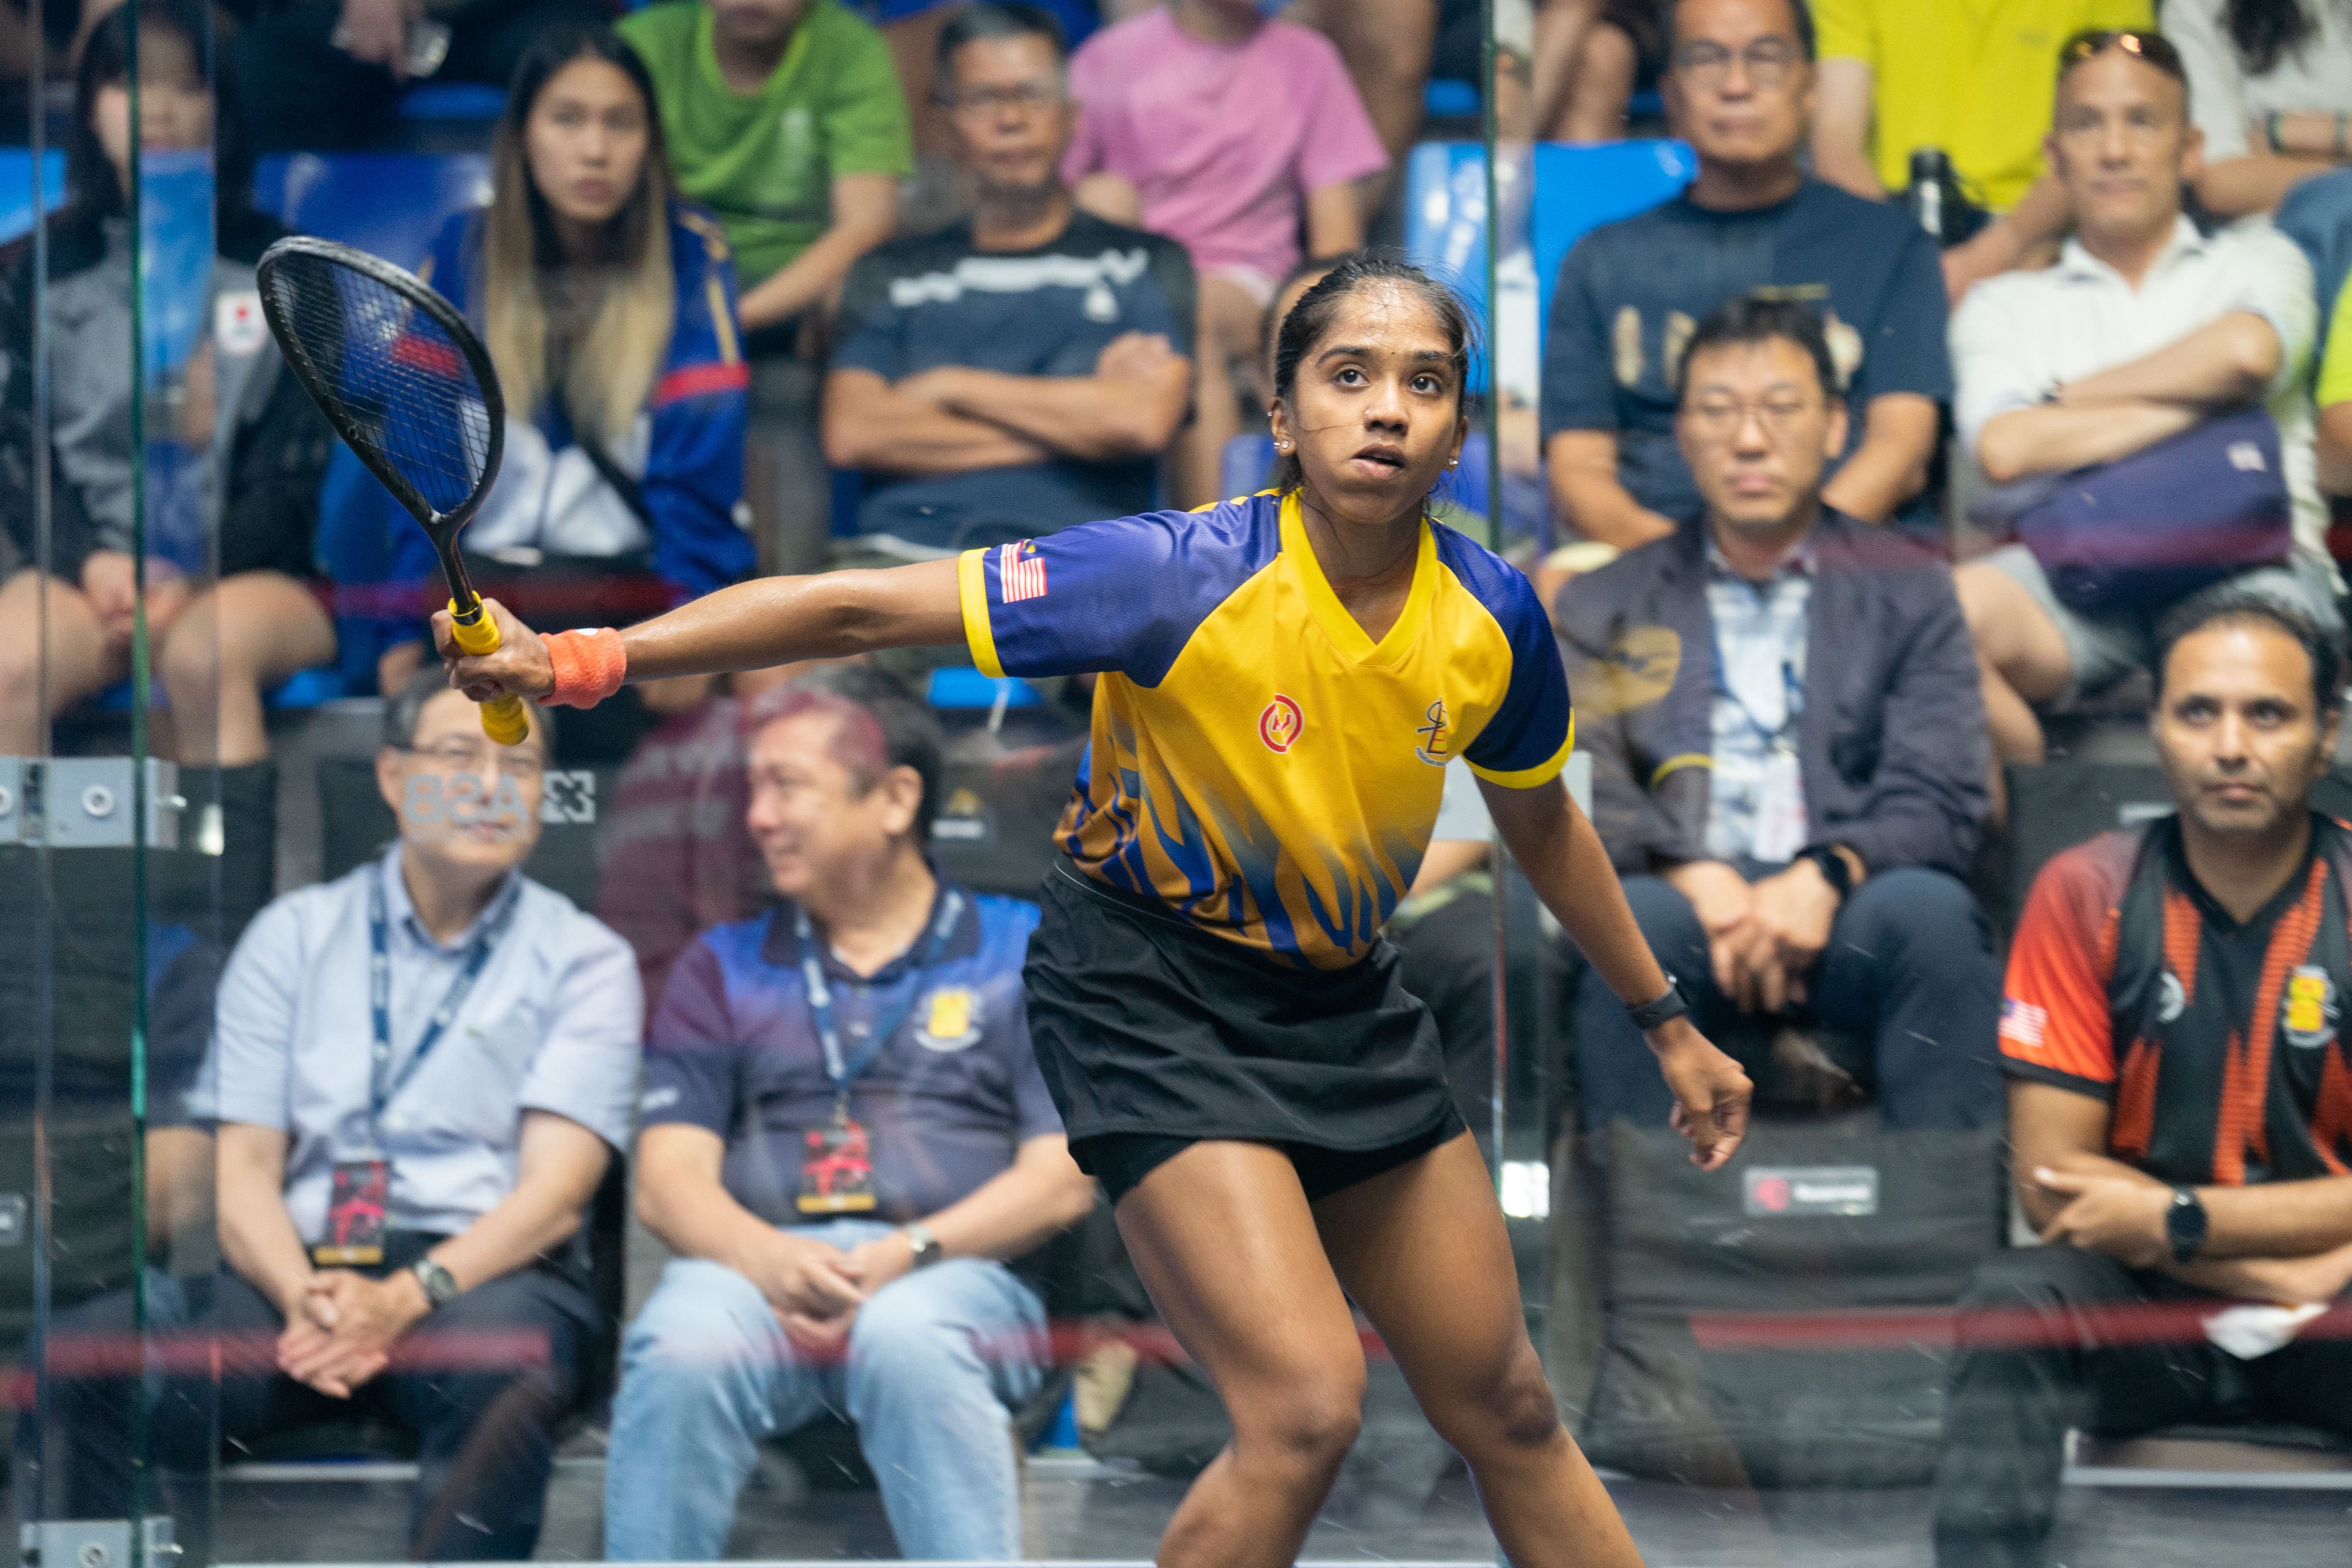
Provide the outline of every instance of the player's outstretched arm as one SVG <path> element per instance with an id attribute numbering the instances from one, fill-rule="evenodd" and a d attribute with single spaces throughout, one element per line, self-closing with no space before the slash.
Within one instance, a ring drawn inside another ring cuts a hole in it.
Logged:
<path id="1" fill-rule="evenodd" d="M 1632 1007 L 1663 995 L 1667 982 L 1633 917 L 1605 847 L 1588 819 L 1557 780 L 1526 790 L 1480 781 L 1482 794 L 1505 843 L 1537 892 L 1613 994 Z M 1708 1042 L 1685 1016 L 1672 1020 L 1646 1036 L 1677 1102 L 1674 1124 L 1693 1141 L 1695 1161 L 1712 1171 L 1728 1160 L 1744 1136 L 1753 1088 L 1740 1066 Z"/>
<path id="2" fill-rule="evenodd" d="M 619 632 L 628 681 L 761 668 L 803 659 L 844 657 L 884 648 L 961 644 L 964 639 L 956 560 L 949 559 L 884 570 L 843 571 L 806 576 L 762 578 L 723 589 Z M 537 635 L 496 601 L 486 601 L 501 632 L 501 647 L 488 656 L 467 657 L 457 649 L 446 609 L 433 618 L 435 643 L 450 671 L 452 683 L 478 702 L 509 693 L 537 700 L 554 689 L 553 664 Z"/>

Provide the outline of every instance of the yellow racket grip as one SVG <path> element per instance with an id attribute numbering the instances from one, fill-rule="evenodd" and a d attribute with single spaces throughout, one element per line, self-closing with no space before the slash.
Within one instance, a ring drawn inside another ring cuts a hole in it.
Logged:
<path id="1" fill-rule="evenodd" d="M 481 705 L 481 721 L 488 737 L 502 744 L 518 744 L 530 735 L 530 725 L 524 704 L 519 697 L 508 695 Z M 451 635 L 464 653 L 479 657 L 496 651 L 502 643 L 493 618 L 485 615 L 473 624 L 453 619 Z M 454 618 L 458 607 L 453 600 L 448 604 Z"/>

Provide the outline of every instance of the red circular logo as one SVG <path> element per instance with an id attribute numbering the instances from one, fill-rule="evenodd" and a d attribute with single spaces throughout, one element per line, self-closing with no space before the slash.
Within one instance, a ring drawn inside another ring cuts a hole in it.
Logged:
<path id="1" fill-rule="evenodd" d="M 1305 722 L 1303 713 L 1297 703 L 1287 696 L 1277 694 L 1260 714 L 1257 731 L 1265 744 L 1277 754 L 1286 753 L 1297 742 L 1303 732 Z"/>
<path id="2" fill-rule="evenodd" d="M 1785 1177 L 1775 1175 L 1761 1176 L 1755 1182 L 1751 1194 L 1757 1207 L 1769 1213 L 1783 1213 L 1790 1207 L 1792 1196 L 1790 1184 Z"/>

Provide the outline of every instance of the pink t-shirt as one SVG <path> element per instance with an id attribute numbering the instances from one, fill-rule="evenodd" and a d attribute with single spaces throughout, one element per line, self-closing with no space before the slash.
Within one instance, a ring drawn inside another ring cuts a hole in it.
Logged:
<path id="1" fill-rule="evenodd" d="M 1161 6 L 1097 34 L 1077 50 L 1071 63 L 1072 88 L 1083 106 L 1079 127 L 1062 167 L 1066 182 L 1104 171 L 1128 178 L 1142 197 L 1144 226 L 1185 244 L 1200 269 L 1241 268 L 1276 279 L 1299 263 L 1303 202 L 1307 192 L 1380 172 L 1389 164 L 1385 152 L 1336 47 L 1321 34 L 1295 24 L 1269 20 L 1242 44 L 1216 44 L 1190 36 Z"/>

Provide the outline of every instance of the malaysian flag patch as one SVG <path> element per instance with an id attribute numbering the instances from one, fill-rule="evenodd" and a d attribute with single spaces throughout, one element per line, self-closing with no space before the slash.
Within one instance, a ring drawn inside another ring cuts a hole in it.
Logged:
<path id="1" fill-rule="evenodd" d="M 2004 998 L 1998 1032 L 2000 1038 L 2030 1049 L 2038 1049 L 2043 1047 L 2048 1015 L 2046 1009 L 2012 997 Z"/>
<path id="2" fill-rule="evenodd" d="M 1047 590 L 1045 563 L 1034 540 L 1002 545 L 999 549 L 1000 583 L 1002 603 L 1008 605 L 1043 596 Z"/>

